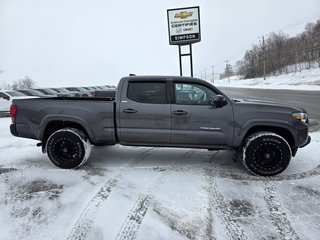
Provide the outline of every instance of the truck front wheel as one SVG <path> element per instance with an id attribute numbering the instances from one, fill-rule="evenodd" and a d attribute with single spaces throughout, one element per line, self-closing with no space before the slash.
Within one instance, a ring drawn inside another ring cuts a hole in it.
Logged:
<path id="1" fill-rule="evenodd" d="M 286 169 L 289 164 L 292 155 L 291 148 L 287 141 L 279 135 L 271 132 L 257 132 L 248 137 L 245 142 L 244 146 L 242 150 L 242 163 L 248 170 L 254 174 L 264 176 L 270 176 L 278 174 L 282 172 Z"/>
<path id="2" fill-rule="evenodd" d="M 91 151 L 91 145 L 89 140 L 82 131 L 74 128 L 64 128 L 59 130 L 58 130 L 51 135 L 48 139 L 46 145 L 47 154 L 52 163 L 61 168 L 70 169 L 79 167 L 86 162 L 90 155 Z"/>

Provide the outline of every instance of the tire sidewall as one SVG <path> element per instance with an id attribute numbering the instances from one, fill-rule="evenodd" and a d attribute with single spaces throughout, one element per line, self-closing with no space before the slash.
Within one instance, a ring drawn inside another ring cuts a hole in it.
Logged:
<path id="1" fill-rule="evenodd" d="M 244 145 L 243 149 L 242 160 L 243 165 L 252 173 L 256 175 L 267 176 L 271 176 L 276 175 L 284 171 L 288 167 L 292 155 L 291 148 L 287 141 L 284 138 L 277 134 L 269 132 L 259 132 L 254 134 L 249 137 Z M 276 161 L 274 165 L 266 167 L 260 164 L 261 159 L 257 155 L 257 150 L 263 145 L 269 145 L 277 150 Z"/>
<path id="2" fill-rule="evenodd" d="M 86 153 L 85 138 L 83 133 L 77 129 L 67 128 L 56 131 L 52 134 L 48 139 L 46 146 L 47 154 L 52 163 L 58 167 L 66 169 L 71 169 L 79 167 L 86 161 L 87 155 Z M 65 159 L 57 154 L 57 148 L 59 148 L 58 143 L 63 139 L 72 142 L 76 147 L 77 152 L 75 156 L 71 159 Z"/>

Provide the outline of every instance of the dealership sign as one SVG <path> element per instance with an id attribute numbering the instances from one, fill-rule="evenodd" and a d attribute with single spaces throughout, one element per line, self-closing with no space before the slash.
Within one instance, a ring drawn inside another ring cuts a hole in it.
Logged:
<path id="1" fill-rule="evenodd" d="M 200 18 L 199 7 L 188 7 L 190 8 L 168 9 L 167 12 L 168 23 L 169 35 L 169 41 L 170 45 L 185 45 L 197 42 L 200 42 L 201 38 L 200 29 Z"/>

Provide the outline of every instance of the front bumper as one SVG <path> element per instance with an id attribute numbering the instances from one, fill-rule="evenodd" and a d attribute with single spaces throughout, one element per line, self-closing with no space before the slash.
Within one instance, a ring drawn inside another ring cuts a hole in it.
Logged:
<path id="1" fill-rule="evenodd" d="M 298 147 L 301 148 L 302 148 L 309 144 L 311 141 L 311 137 L 309 134 L 306 140 L 304 144 L 303 142 L 303 144 Z"/>

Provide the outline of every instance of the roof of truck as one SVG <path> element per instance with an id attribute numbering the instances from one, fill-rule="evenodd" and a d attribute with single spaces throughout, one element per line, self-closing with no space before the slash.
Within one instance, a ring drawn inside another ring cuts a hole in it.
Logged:
<path id="1" fill-rule="evenodd" d="M 192 77 L 178 76 L 170 76 L 152 75 L 148 75 L 136 76 L 130 75 L 132 76 L 123 77 L 123 79 L 141 80 L 142 81 L 155 80 L 159 80 L 176 81 L 204 81 L 204 80 L 197 78 Z"/>

